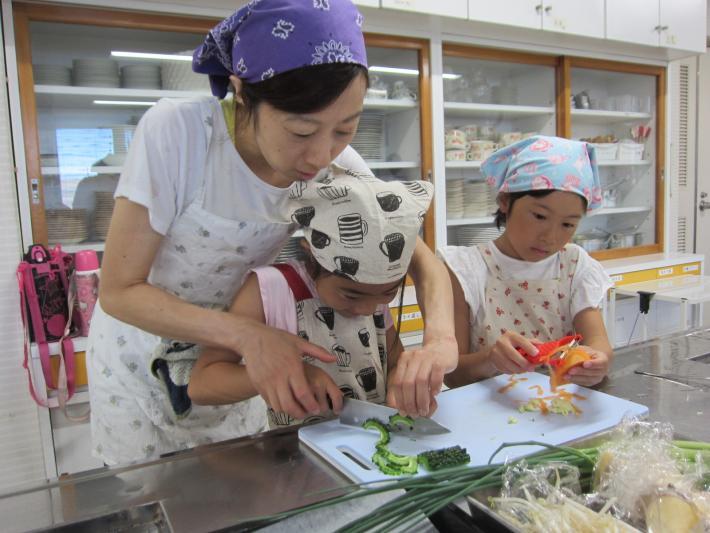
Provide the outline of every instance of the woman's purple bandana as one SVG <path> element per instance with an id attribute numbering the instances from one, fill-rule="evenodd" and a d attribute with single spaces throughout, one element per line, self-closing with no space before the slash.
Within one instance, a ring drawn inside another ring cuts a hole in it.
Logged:
<path id="1" fill-rule="evenodd" d="M 586 198 L 588 211 L 598 208 L 602 203 L 601 187 L 594 148 L 587 143 L 556 137 L 534 136 L 513 144 L 495 152 L 482 163 L 481 170 L 488 183 L 499 192 L 509 193 L 536 190 L 558 190 L 572 192 Z"/>
<path id="2" fill-rule="evenodd" d="M 333 63 L 355 63 L 367 67 L 366 52 L 361 27 L 364 19 L 350 0 L 253 0 L 210 31 L 202 44 L 194 51 L 192 65 L 195 72 L 209 75 L 212 93 L 221 99 L 226 95 L 231 73 L 249 83 L 256 83 L 283 72 L 306 66 Z"/>

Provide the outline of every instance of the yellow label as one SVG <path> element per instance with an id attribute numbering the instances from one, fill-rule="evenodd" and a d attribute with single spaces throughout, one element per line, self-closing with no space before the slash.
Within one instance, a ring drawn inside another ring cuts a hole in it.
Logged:
<path id="1" fill-rule="evenodd" d="M 402 333 L 406 332 L 421 331 L 424 327 L 421 310 L 418 305 L 413 305 L 402 306 L 402 319 L 400 331 Z M 390 308 L 395 326 L 396 326 L 399 309 L 398 307 L 392 307 Z"/>
<path id="2" fill-rule="evenodd" d="M 656 280 L 660 278 L 667 278 L 685 275 L 700 275 L 700 262 L 683 264 L 656 269 L 648 269 L 611 276 L 611 278 L 617 287 L 629 284 Z M 617 279 L 618 276 L 622 279 Z"/>

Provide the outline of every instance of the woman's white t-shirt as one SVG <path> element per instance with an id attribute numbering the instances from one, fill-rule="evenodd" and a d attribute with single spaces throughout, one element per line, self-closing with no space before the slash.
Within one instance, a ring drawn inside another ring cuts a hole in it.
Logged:
<path id="1" fill-rule="evenodd" d="M 202 97 L 189 99 L 162 99 L 144 115 L 135 132 L 115 195 L 126 198 L 147 208 L 151 226 L 156 232 L 165 235 L 175 217 L 194 200 L 204 179 L 206 186 L 203 208 L 226 219 L 250 220 L 257 222 L 288 222 L 284 205 L 288 198 L 288 188 L 280 188 L 266 183 L 253 173 L 231 143 L 222 113 L 210 113 L 214 119 L 222 121 L 215 130 L 223 132 L 226 149 L 217 153 L 217 161 L 212 160 L 213 175 L 205 178 L 204 171 L 211 133 L 204 123 L 207 108 L 220 105 L 215 97 Z M 367 165 L 355 150 L 348 146 L 334 161 L 338 165 L 358 171 L 369 172 Z"/>

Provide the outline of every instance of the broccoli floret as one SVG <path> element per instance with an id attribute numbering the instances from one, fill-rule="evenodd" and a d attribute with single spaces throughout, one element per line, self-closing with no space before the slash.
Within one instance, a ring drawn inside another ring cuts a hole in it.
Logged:
<path id="1" fill-rule="evenodd" d="M 426 470 L 430 471 L 434 471 L 446 468 L 450 468 L 470 463 L 470 457 L 466 450 L 457 445 L 452 447 L 429 451 L 420 453 L 417 457 L 419 464 L 423 465 Z"/>
<path id="2" fill-rule="evenodd" d="M 380 434 L 380 438 L 376 444 L 377 446 L 384 445 L 388 444 L 390 440 L 390 434 L 388 429 L 384 423 L 376 419 L 372 418 L 365 421 L 362 426 L 365 429 L 372 429 L 377 430 Z"/>

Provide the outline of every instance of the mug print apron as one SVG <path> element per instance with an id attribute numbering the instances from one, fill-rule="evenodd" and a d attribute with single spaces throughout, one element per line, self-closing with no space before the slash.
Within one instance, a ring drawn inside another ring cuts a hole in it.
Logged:
<path id="1" fill-rule="evenodd" d="M 284 275 L 296 299 L 296 308 L 298 335 L 307 340 L 328 349 L 336 359 L 335 363 L 323 363 L 309 356 L 304 357 L 305 362 L 317 366 L 326 372 L 338 386 L 345 397 L 359 399 L 381 404 L 386 401 L 387 358 L 385 318 L 381 312 L 366 316 L 345 317 L 315 297 L 294 267 L 288 264 L 273 265 Z M 296 419 L 286 414 L 269 409 L 269 424 L 271 428 L 293 425 L 324 419 L 326 415 L 317 415 L 301 419 Z"/>
<path id="2" fill-rule="evenodd" d="M 573 334 L 573 318 L 570 312 L 571 285 L 578 260 L 579 249 L 575 247 L 565 247 L 560 252 L 559 277 L 554 279 L 536 280 L 505 279 L 489 248 L 491 243 L 477 245 L 488 270 L 485 292 L 485 298 L 481 305 L 483 313 L 479 312 L 472 329 L 471 348 L 477 350 L 495 344 L 497 338 L 508 330 L 512 330 L 526 337 L 547 341 Z"/>
<path id="3" fill-rule="evenodd" d="M 113 464 L 154 458 L 164 453 L 197 445 L 255 433 L 266 428 L 266 405 L 260 397 L 228 406 L 193 406 L 187 416 L 178 418 L 172 408 L 164 386 L 150 373 L 149 364 L 153 351 L 161 338 L 115 319 L 104 312 L 98 303 L 92 324 L 88 350 L 92 432 L 95 454 L 109 464 Z M 203 208 L 207 180 L 216 175 L 210 156 L 214 150 L 225 150 L 223 144 L 230 141 L 223 120 L 213 120 L 214 113 L 222 113 L 218 104 L 211 104 L 204 112 L 204 124 L 211 132 L 204 182 L 194 201 L 177 217 L 164 238 L 149 277 L 150 283 L 187 301 L 201 306 L 222 309 L 228 307 L 250 268 L 272 262 L 295 228 L 285 220 L 281 223 L 232 220 L 215 215 Z"/>

